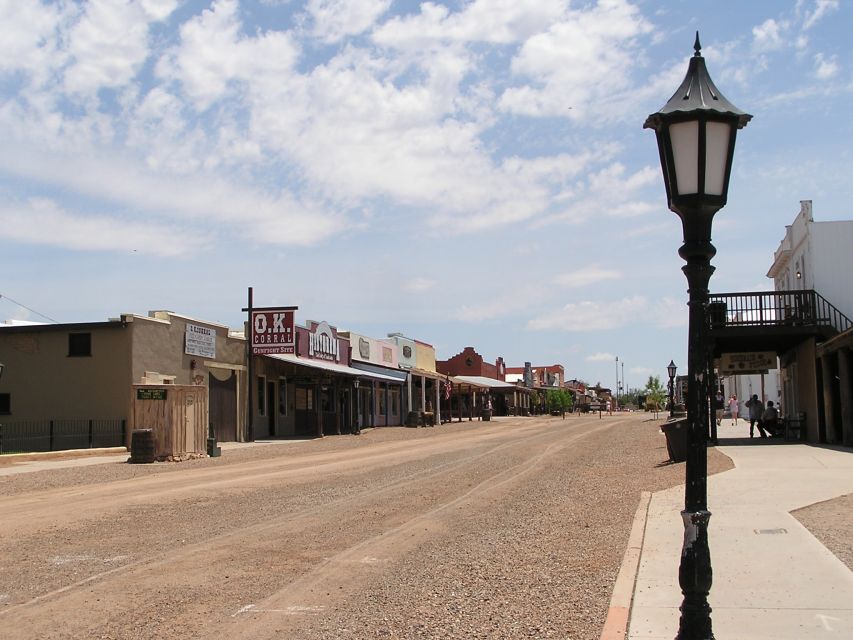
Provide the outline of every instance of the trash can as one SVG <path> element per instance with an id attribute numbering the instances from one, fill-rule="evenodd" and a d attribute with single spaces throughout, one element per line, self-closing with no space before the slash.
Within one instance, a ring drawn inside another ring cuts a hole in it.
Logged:
<path id="1" fill-rule="evenodd" d="M 153 429 L 137 429 L 132 432 L 131 447 L 131 455 L 129 462 L 134 464 L 147 463 L 153 463 L 155 460 L 155 448 Z"/>
<path id="2" fill-rule="evenodd" d="M 668 422 L 662 425 L 661 430 L 664 434 L 666 438 L 667 451 L 672 462 L 682 462 L 686 460 L 687 454 L 687 436 L 688 428 L 686 419 L 681 419 Z"/>
<path id="3" fill-rule="evenodd" d="M 492 413 L 492 410 L 488 409 L 485 409 L 481 411 L 481 417 L 483 421 L 490 421 Z"/>

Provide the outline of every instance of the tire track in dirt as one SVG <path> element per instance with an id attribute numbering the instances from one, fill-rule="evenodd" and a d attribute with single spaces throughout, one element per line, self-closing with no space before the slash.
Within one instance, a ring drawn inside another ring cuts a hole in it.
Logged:
<path id="1" fill-rule="evenodd" d="M 27 627 L 71 608 L 85 606 L 87 600 L 108 601 L 116 586 L 129 587 L 140 596 L 161 581 L 164 572 L 191 578 L 201 561 L 225 561 L 238 548 L 245 548 L 245 553 L 262 555 L 276 551 L 264 542 L 252 545 L 251 541 L 263 538 L 265 533 L 275 531 L 279 537 L 296 536 L 314 520 L 349 503 L 369 498 L 368 503 L 381 504 L 384 495 L 407 490 L 405 486 L 430 480 L 470 465 L 506 448 L 511 448 L 523 442 L 529 445 L 537 440 L 567 433 L 566 429 L 555 430 L 539 423 L 524 429 L 514 429 L 512 434 L 500 434 L 510 438 L 464 458 L 442 465 L 431 470 L 392 480 L 384 487 L 371 486 L 356 496 L 347 496 L 335 502 L 284 515 L 280 518 L 223 534 L 214 538 L 149 557 L 86 578 L 18 605 L 8 605 L 0 610 L 0 615 L 10 620 L 16 618 Z M 463 444 L 478 441 L 482 449 L 482 438 L 493 435 L 480 433 L 480 437 L 458 437 L 453 441 L 411 452 L 410 458 L 438 455 Z M 345 473 L 366 463 L 377 464 L 387 463 L 392 453 L 385 452 L 381 454 L 368 454 L 351 461 L 341 461 L 337 466 L 339 473 Z M 402 535 L 412 527 L 430 520 L 431 516 L 416 513 L 410 515 L 394 528 L 392 514 L 386 514 L 384 525 Z M 322 558 L 308 557 L 300 566 L 307 571 L 323 562 Z M 486 486 L 505 472 L 498 472 L 477 485 Z M 566 426 L 586 429 L 589 423 L 585 421 Z M 447 504 L 437 507 L 436 514 L 458 499 L 452 499 Z M 196 485 L 197 489 L 205 490 L 209 485 Z M 357 553 L 358 543 L 349 553 Z M 102 611 L 101 615 L 109 616 L 109 611 Z M 399 456 L 393 463 L 401 463 Z M 609 426 L 606 422 L 598 428 Z M 380 534 L 373 541 L 380 541 Z M 406 522 L 414 523 L 407 528 Z M 32 616 L 24 611 L 31 610 Z"/>

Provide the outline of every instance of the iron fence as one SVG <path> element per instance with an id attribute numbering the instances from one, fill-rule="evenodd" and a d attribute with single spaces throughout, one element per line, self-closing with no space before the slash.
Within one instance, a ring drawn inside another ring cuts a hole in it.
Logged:
<path id="1" fill-rule="evenodd" d="M 126 428 L 126 419 L 55 419 L 51 420 L 0 420 L 0 454 L 39 452 L 108 447 L 125 446 Z"/>
<path id="2" fill-rule="evenodd" d="M 828 327 L 840 332 L 850 329 L 853 324 L 850 319 L 814 290 L 797 290 L 795 291 L 781 291 L 713 294 L 709 296 L 709 318 L 713 328 L 748 326 L 813 326 Z"/>

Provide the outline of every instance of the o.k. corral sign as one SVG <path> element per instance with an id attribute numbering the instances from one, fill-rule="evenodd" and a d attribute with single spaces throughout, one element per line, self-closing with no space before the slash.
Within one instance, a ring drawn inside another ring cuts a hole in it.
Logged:
<path id="1" fill-rule="evenodd" d="M 257 355 L 280 354 L 295 354 L 295 331 L 294 327 L 295 321 L 294 317 L 296 307 L 286 307 L 275 309 L 267 308 L 251 311 L 251 336 L 252 354 Z"/>

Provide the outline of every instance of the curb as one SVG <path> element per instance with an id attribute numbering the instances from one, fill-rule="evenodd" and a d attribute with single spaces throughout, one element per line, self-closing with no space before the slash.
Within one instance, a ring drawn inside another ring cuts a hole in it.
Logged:
<path id="1" fill-rule="evenodd" d="M 624 640 L 627 636 L 629 620 L 635 585 L 644 538 L 651 493 L 645 491 L 641 493 L 640 501 L 633 522 L 627 548 L 615 583 L 608 613 L 601 635 L 599 640 Z"/>
<path id="2" fill-rule="evenodd" d="M 4 454 L 0 457 L 0 466 L 4 463 L 61 459 L 68 459 L 95 456 L 116 454 L 129 453 L 129 449 L 123 446 L 119 447 L 114 447 L 83 449 L 74 449 L 45 452 L 36 452 Z"/>

